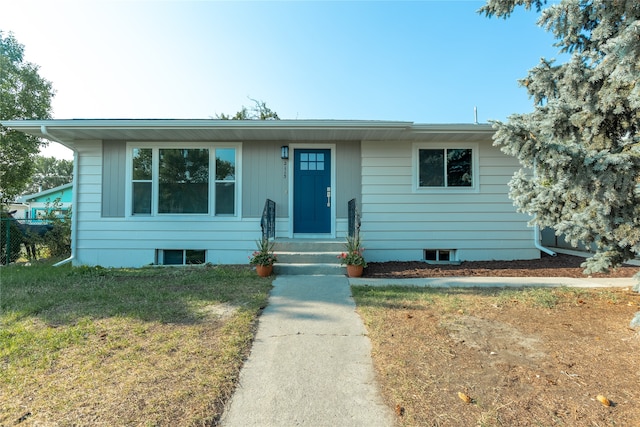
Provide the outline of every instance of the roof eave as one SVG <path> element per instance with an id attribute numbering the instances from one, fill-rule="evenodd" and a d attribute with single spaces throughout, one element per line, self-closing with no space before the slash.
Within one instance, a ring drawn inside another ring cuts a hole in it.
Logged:
<path id="1" fill-rule="evenodd" d="M 56 187 L 42 191 L 37 193 L 29 194 L 21 196 L 18 200 L 23 200 L 27 201 L 35 198 L 45 196 L 67 188 L 71 188 L 73 187 L 73 183 L 67 183 Z"/>
<path id="2" fill-rule="evenodd" d="M 158 131 L 168 131 L 165 136 L 179 140 L 186 132 L 193 131 L 198 135 L 207 137 L 207 131 L 219 138 L 232 137 L 236 140 L 245 140 L 276 139 L 284 141 L 291 140 L 317 140 L 321 139 L 340 140 L 416 140 L 428 135 L 445 134 L 475 135 L 479 136 L 494 132 L 492 126 L 487 124 L 416 124 L 406 121 L 327 120 L 252 120 L 238 121 L 234 120 L 178 119 L 74 119 L 70 120 L 32 120 L 2 121 L 3 126 L 61 143 L 72 149 L 75 141 L 86 139 L 118 139 L 127 133 L 128 140 L 152 140 L 158 136 Z M 130 133 L 135 132 L 139 139 Z"/>

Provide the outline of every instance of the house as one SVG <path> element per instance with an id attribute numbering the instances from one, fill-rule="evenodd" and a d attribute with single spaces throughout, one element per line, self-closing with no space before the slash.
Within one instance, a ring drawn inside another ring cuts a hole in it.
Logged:
<path id="1" fill-rule="evenodd" d="M 25 214 L 24 218 L 38 219 L 44 217 L 47 213 L 53 209 L 54 202 L 59 202 L 56 214 L 62 217 L 68 212 L 72 204 L 73 183 L 72 182 L 33 194 L 22 196 L 17 201 L 29 207 Z"/>
<path id="2" fill-rule="evenodd" d="M 29 206 L 25 204 L 18 201 L 10 202 L 6 209 L 9 212 L 15 212 L 11 215 L 16 219 L 26 219 L 28 216 Z"/>
<path id="3" fill-rule="evenodd" d="M 267 199 L 275 205 L 275 239 L 300 240 L 310 239 L 343 240 L 349 231 L 350 201 L 354 200 L 360 216 L 362 237 L 368 261 L 411 260 L 453 261 L 531 259 L 540 257 L 539 238 L 527 224 L 529 217 L 516 211 L 508 196 L 508 182 L 520 164 L 492 145 L 493 127 L 485 124 L 419 124 L 397 121 L 292 120 L 267 121 L 179 120 L 97 120 L 3 121 L 4 126 L 66 145 L 74 151 L 72 258 L 74 265 L 137 267 L 150 264 L 205 262 L 216 264 L 245 264 L 259 238 Z"/>

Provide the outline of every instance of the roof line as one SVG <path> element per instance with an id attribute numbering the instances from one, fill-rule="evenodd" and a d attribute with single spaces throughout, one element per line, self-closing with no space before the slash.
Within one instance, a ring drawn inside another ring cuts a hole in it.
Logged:
<path id="1" fill-rule="evenodd" d="M 27 200 L 38 197 L 45 196 L 48 194 L 53 193 L 60 190 L 73 187 L 73 182 L 64 184 L 39 192 L 31 194 L 27 194 L 19 197 L 20 200 Z"/>
<path id="2" fill-rule="evenodd" d="M 16 120 L 2 121 L 3 126 L 15 128 L 28 128 L 44 125 L 48 128 L 142 128 L 148 127 L 159 128 L 260 128 L 352 128 L 410 128 L 414 122 L 404 121 L 335 120 L 230 120 L 208 119 L 53 119 L 51 120 Z"/>

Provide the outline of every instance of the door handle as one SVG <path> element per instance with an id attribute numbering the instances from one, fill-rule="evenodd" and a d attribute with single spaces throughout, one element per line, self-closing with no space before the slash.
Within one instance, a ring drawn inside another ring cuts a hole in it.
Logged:
<path id="1" fill-rule="evenodd" d="M 327 187 L 326 191 L 327 201 L 327 207 L 330 207 L 331 205 L 331 187 Z"/>

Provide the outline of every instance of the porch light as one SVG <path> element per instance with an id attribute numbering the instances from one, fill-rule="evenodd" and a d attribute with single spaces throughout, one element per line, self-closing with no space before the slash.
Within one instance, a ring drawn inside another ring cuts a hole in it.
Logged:
<path id="1" fill-rule="evenodd" d="M 281 159 L 286 160 L 289 158 L 289 147 L 287 146 L 282 146 L 281 149 Z"/>

